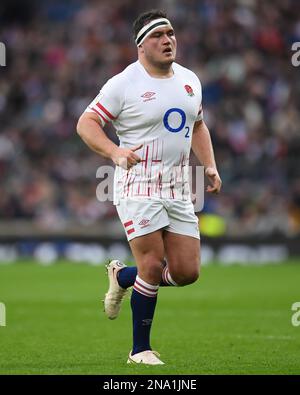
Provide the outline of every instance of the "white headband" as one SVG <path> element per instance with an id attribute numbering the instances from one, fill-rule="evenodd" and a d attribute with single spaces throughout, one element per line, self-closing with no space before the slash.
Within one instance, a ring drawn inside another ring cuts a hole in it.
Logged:
<path id="1" fill-rule="evenodd" d="M 159 27 L 164 26 L 168 26 L 172 27 L 171 23 L 170 22 L 167 18 L 161 18 L 153 20 L 146 25 L 138 32 L 135 42 L 137 46 L 141 45 L 142 43 L 149 34 L 154 30 Z"/>

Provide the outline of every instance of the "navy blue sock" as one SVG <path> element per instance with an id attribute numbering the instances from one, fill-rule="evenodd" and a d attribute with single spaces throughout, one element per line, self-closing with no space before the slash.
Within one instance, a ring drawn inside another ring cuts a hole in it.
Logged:
<path id="1" fill-rule="evenodd" d="M 137 267 L 135 266 L 131 267 L 126 267 L 120 270 L 119 271 L 117 274 L 117 279 L 120 286 L 125 289 L 134 285 L 135 280 L 137 275 Z"/>
<path id="2" fill-rule="evenodd" d="M 157 294 L 159 286 L 150 285 L 145 282 L 137 276 L 134 285 L 131 298 L 132 319 L 133 327 L 133 340 L 132 355 L 147 350 L 151 350 L 150 341 L 150 334 L 152 323 L 153 318 L 157 300 Z"/>

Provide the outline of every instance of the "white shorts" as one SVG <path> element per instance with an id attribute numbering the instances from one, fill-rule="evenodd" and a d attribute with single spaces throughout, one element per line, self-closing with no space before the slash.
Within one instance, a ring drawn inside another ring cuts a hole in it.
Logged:
<path id="1" fill-rule="evenodd" d="M 139 199 L 128 198 L 126 199 L 121 199 L 116 206 L 117 211 L 124 228 L 128 241 L 132 240 L 136 237 L 142 236 L 163 228 L 167 231 L 200 239 L 198 219 L 194 212 L 194 208 L 192 202 L 188 201 L 177 200 Z"/>

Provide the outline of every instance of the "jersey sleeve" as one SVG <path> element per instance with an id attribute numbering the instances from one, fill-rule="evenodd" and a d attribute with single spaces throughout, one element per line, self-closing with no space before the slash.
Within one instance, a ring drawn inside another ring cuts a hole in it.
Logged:
<path id="1" fill-rule="evenodd" d="M 203 119 L 203 115 L 202 98 L 202 88 L 201 83 L 197 76 L 195 74 L 196 80 L 197 78 L 199 92 L 198 94 L 200 99 L 200 103 L 197 116 L 196 118 L 196 122 L 198 121 L 202 121 Z"/>
<path id="2" fill-rule="evenodd" d="M 118 116 L 122 110 L 124 102 L 124 94 L 125 88 L 119 78 L 114 77 L 108 81 L 102 88 L 99 93 L 94 99 L 88 106 L 84 112 L 93 112 L 97 114 L 101 122 L 103 127 L 109 122 L 117 120 Z"/>
<path id="3" fill-rule="evenodd" d="M 201 102 L 199 109 L 196 119 L 196 123 L 198 121 L 202 121 L 203 119 L 203 111 L 202 104 Z"/>

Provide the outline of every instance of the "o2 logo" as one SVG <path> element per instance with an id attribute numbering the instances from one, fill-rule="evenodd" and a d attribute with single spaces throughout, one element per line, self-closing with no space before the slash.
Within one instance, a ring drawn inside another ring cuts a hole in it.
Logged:
<path id="1" fill-rule="evenodd" d="M 189 138 L 190 136 L 189 134 L 190 130 L 189 126 L 185 126 L 186 122 L 186 116 L 185 112 L 181 109 L 177 108 L 172 108 L 168 110 L 167 111 L 163 118 L 163 122 L 165 127 L 169 132 L 173 133 L 177 133 L 183 130 L 184 128 L 185 132 L 185 138 Z M 171 121 L 170 118 L 174 118 Z M 174 125 L 174 123 L 177 123 L 177 125 Z M 178 118 L 179 118 L 179 122 L 178 123 Z M 178 127 L 173 127 L 176 126 Z"/>

